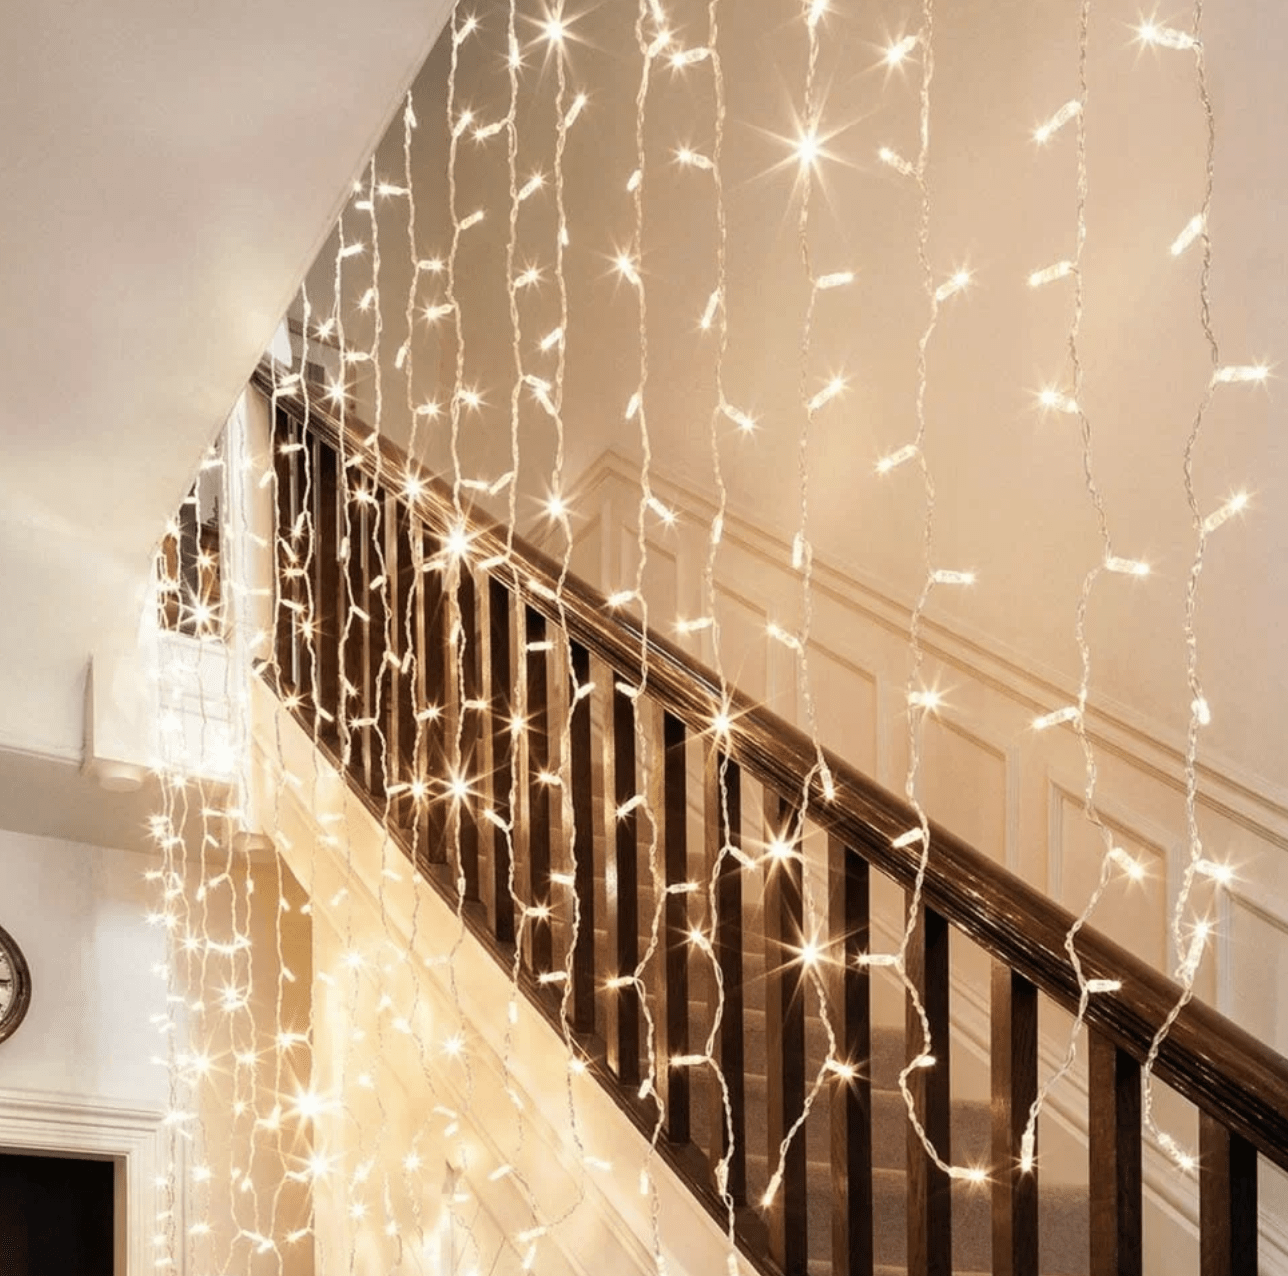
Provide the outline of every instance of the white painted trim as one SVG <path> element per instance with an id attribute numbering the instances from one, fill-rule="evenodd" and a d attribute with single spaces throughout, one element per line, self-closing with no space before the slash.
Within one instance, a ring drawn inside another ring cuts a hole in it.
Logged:
<path id="1" fill-rule="evenodd" d="M 0 1089 L 0 1147 L 6 1151 L 110 1159 L 116 1164 L 115 1270 L 118 1276 L 143 1276 L 154 1271 L 154 1256 L 151 1244 L 157 1210 L 156 1180 L 166 1162 L 161 1111 L 106 1099 L 90 1100 L 61 1093 Z"/>
<path id="2" fill-rule="evenodd" d="M 982 633 L 951 629 L 930 617 L 923 620 L 923 643 L 927 656 L 957 667 L 978 681 L 1004 693 L 1028 712 L 1076 699 L 1076 689 L 1065 678 Z M 1201 805 L 1288 851 L 1288 788 L 1207 750 L 1199 762 Z M 1122 703 L 1099 698 L 1087 708 L 1088 731 L 1096 747 L 1124 759 L 1173 791 L 1182 791 L 1183 740 L 1179 735 Z M 882 583 L 867 579 L 820 556 L 814 559 L 814 589 L 894 633 L 907 633 L 910 612 Z M 723 541 L 779 570 L 790 560 L 790 545 L 761 527 L 727 511 Z M 569 494 L 570 500 L 602 499 L 601 487 L 617 485 L 631 492 L 638 488 L 638 468 L 610 448 L 582 474 Z M 657 494 L 691 523 L 708 522 L 716 509 L 706 497 L 655 472 L 650 481 Z"/>

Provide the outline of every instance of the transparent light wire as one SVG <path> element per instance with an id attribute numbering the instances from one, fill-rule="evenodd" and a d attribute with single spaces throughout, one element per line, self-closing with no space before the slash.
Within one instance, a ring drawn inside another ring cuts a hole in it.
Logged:
<path id="1" fill-rule="evenodd" d="M 1195 529 L 1195 548 L 1186 582 L 1183 634 L 1186 654 L 1186 679 L 1191 701 L 1184 760 L 1185 812 L 1188 856 L 1181 887 L 1173 907 L 1171 929 L 1178 965 L 1175 973 L 1182 991 L 1152 1040 L 1143 1068 L 1143 1115 L 1146 1128 L 1174 1162 L 1182 1168 L 1194 1165 L 1191 1157 L 1172 1134 L 1160 1128 L 1154 1116 L 1154 1072 L 1159 1053 L 1174 1023 L 1191 999 L 1205 947 L 1206 930 L 1200 918 L 1187 938 L 1186 917 L 1203 848 L 1199 819 L 1198 751 L 1206 701 L 1200 676 L 1198 632 L 1198 587 L 1207 552 L 1208 526 L 1199 508 L 1194 475 L 1196 451 L 1216 386 L 1221 354 L 1212 317 L 1211 283 L 1212 245 L 1209 227 L 1215 177 L 1216 123 L 1210 92 L 1202 30 L 1204 1 L 1195 0 L 1191 11 L 1195 84 L 1205 126 L 1204 182 L 1200 232 L 1202 252 L 1198 291 L 1199 322 L 1210 359 L 1211 375 L 1202 394 L 1185 443 L 1182 471 L 1185 496 Z"/>
<path id="2" fill-rule="evenodd" d="M 923 1042 L 921 1054 L 908 1062 L 899 1072 L 898 1083 L 911 1125 L 928 1157 L 942 1172 L 958 1178 L 964 1171 L 949 1164 L 931 1141 L 918 1114 L 908 1077 L 921 1066 L 919 1060 L 932 1056 L 933 1035 L 921 994 L 907 972 L 906 955 L 919 921 L 930 848 L 929 818 L 920 800 L 919 787 L 923 725 L 928 707 L 920 699 L 920 676 L 925 654 L 922 642 L 922 624 L 935 583 L 935 531 L 936 487 L 924 447 L 927 431 L 928 351 L 939 321 L 942 297 L 936 285 L 929 249 L 933 207 L 932 192 L 928 174 L 931 132 L 931 90 L 934 74 L 934 0 L 923 0 L 920 39 L 922 71 L 919 93 L 917 160 L 910 171 L 921 199 L 917 221 L 916 254 L 929 313 L 917 345 L 915 400 L 915 436 L 916 460 L 922 479 L 925 508 L 922 532 L 923 582 L 909 621 L 910 669 L 906 685 L 909 760 L 903 789 L 920 829 L 920 847 L 913 887 L 908 900 L 906 925 L 895 955 L 894 970 L 921 1025 Z"/>
<path id="3" fill-rule="evenodd" d="M 1075 613 L 1074 635 L 1079 655 L 1080 674 L 1076 702 L 1076 715 L 1071 719 L 1084 759 L 1083 814 L 1094 828 L 1104 845 L 1097 882 L 1080 913 L 1067 932 L 1064 945 L 1079 986 L 1079 1001 L 1064 1054 L 1050 1076 L 1043 1081 L 1029 1111 L 1021 1141 L 1023 1169 L 1031 1169 L 1039 1116 L 1053 1087 L 1073 1069 L 1091 994 L 1076 944 L 1077 935 L 1089 922 L 1113 876 L 1113 831 L 1104 823 L 1096 804 L 1098 765 L 1093 742 L 1086 724 L 1086 712 L 1091 688 L 1092 651 L 1087 632 L 1087 617 L 1094 586 L 1114 556 L 1105 502 L 1094 473 L 1091 423 L 1084 402 L 1084 368 L 1079 347 L 1085 295 L 1083 262 L 1087 233 L 1088 170 L 1087 155 L 1088 60 L 1091 0 L 1082 0 L 1079 10 L 1078 37 L 1078 107 L 1075 119 L 1076 175 L 1075 248 L 1070 271 L 1074 293 L 1070 325 L 1066 340 L 1073 401 L 1080 430 L 1083 481 L 1096 522 L 1102 555 L 1084 577 Z"/>
<path id="4" fill-rule="evenodd" d="M 626 275 L 636 293 L 638 370 L 637 388 L 631 402 L 637 419 L 641 451 L 640 490 L 636 533 L 637 559 L 633 595 L 640 608 L 640 658 L 638 683 L 630 691 L 637 757 L 641 779 L 639 812 L 648 825 L 647 858 L 653 885 L 654 908 L 648 941 L 637 965 L 634 980 L 645 1028 L 645 1077 L 640 1088 L 640 1097 L 653 1096 L 656 1106 L 656 1117 L 640 1175 L 641 1186 L 648 1191 L 653 1263 L 660 1274 L 665 1268 L 660 1219 L 661 1204 L 656 1180 L 650 1169 L 666 1119 L 666 1100 L 657 1083 L 656 1028 L 643 975 L 660 944 L 660 925 L 666 897 L 665 873 L 659 868 L 660 828 L 649 797 L 652 766 L 649 731 L 640 705 L 649 677 L 648 601 L 643 586 L 648 559 L 647 518 L 655 502 L 650 483 L 651 452 L 646 400 L 649 371 L 647 292 L 643 267 L 644 195 L 647 169 L 646 122 L 654 61 L 671 41 L 660 0 L 638 0 L 634 32 L 641 63 L 635 102 L 634 132 L 636 168 L 628 187 L 632 197 L 634 224 L 629 252 L 635 276 Z"/>
<path id="5" fill-rule="evenodd" d="M 816 760 L 803 779 L 800 800 L 788 830 L 773 830 L 774 836 L 790 838 L 789 844 L 799 847 L 803 926 L 802 942 L 814 942 L 823 932 L 814 898 L 805 835 L 813 783 L 818 779 L 828 799 L 835 794 L 834 782 L 823 755 L 816 706 L 809 669 L 809 646 L 813 616 L 813 550 L 809 538 L 809 450 L 815 417 L 833 394 L 810 394 L 810 359 L 820 281 L 814 270 L 810 239 L 814 174 L 814 157 L 803 153 L 800 169 L 800 199 L 797 226 L 797 245 L 801 266 L 809 291 L 799 339 L 798 362 L 798 392 L 803 411 L 797 450 L 799 505 L 799 519 L 793 564 L 801 573 L 802 624 L 798 635 L 788 637 L 798 665 L 797 683 L 804 700 L 808 728 Z M 778 1157 L 764 1195 L 764 1204 L 770 1205 L 782 1180 L 790 1147 L 804 1129 L 812 1108 L 838 1059 L 836 1038 L 823 979 L 817 961 L 805 964 L 805 982 L 814 990 L 828 1043 L 827 1052 L 806 1092 L 802 1108 L 780 1142 Z M 802 0 L 801 13 L 807 32 L 807 58 L 802 107 L 804 138 L 812 147 L 817 137 L 821 108 L 817 100 L 817 77 L 820 48 L 819 30 L 825 10 L 816 0 Z M 787 872 L 785 864 L 776 866 L 769 859 L 767 872 Z"/>
<path id="6" fill-rule="evenodd" d="M 711 617 L 710 652 L 718 680 L 722 707 L 730 704 L 731 694 L 723 658 L 716 582 L 717 562 L 728 506 L 728 488 L 723 471 L 720 447 L 720 429 L 727 416 L 724 375 L 729 343 L 727 277 L 728 232 L 723 161 L 727 109 L 719 30 L 719 0 L 708 0 L 706 48 L 710 49 L 711 82 L 714 101 L 711 165 L 716 243 L 715 315 L 716 345 L 713 360 L 714 401 L 709 424 L 709 444 L 713 479 L 717 494 L 717 507 L 709 529 L 703 575 L 703 612 Z M 728 1184 L 728 1172 L 737 1148 L 733 1109 L 727 1078 L 715 1050 L 726 1007 L 723 970 L 712 946 L 704 945 L 701 950 L 709 960 L 716 993 L 710 1028 L 702 1050 L 720 1092 L 725 1148 L 715 1167 L 715 1183 L 725 1209 L 725 1226 L 730 1262 L 736 1264 L 736 1205 Z M 717 791 L 724 837 L 709 871 L 707 886 L 707 909 L 712 936 L 720 930 L 719 883 L 726 857 L 732 852 L 728 780 L 729 756 L 715 736 L 711 744 L 718 750 Z M 660 920 L 661 906 L 655 909 L 654 929 Z"/>

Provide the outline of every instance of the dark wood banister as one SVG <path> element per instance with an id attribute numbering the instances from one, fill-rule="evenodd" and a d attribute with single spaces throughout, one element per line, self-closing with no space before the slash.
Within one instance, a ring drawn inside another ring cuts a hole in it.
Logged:
<path id="1" fill-rule="evenodd" d="M 1080 990 L 1063 945 L 1074 917 L 1064 908 L 951 833 L 931 823 L 931 853 L 924 884 L 925 903 L 999 961 L 1025 977 L 1065 1010 L 1076 1010 Z M 1162 1045 L 1157 1064 L 1158 1077 L 1288 1171 L 1288 1060 L 1204 1003 L 1190 1002 Z M 711 733 L 714 716 L 727 711 L 735 724 L 722 748 L 759 782 L 787 799 L 799 798 L 816 762 L 815 747 L 805 734 L 732 687 L 725 704 L 716 674 L 651 629 L 647 633 L 648 693 L 696 733 Z M 526 604 L 559 623 L 571 637 L 626 678 L 638 677 L 645 641 L 639 624 L 574 575 L 568 575 L 556 604 L 561 565 L 515 534 L 507 556 L 507 528 L 488 517 L 471 511 L 468 526 L 474 561 L 501 560 L 493 570 L 513 579 Z M 898 884 L 911 887 L 917 869 L 917 848 L 896 848 L 891 843 L 917 823 L 908 805 L 827 749 L 823 753 L 836 785 L 835 798 L 827 800 L 817 777 L 809 790 L 809 817 Z M 1091 927 L 1081 931 L 1077 946 L 1087 977 L 1121 979 L 1121 991 L 1091 997 L 1086 1022 L 1143 1063 L 1156 1032 L 1181 993 L 1179 986 Z M 368 476 L 387 482 L 415 475 L 428 494 L 414 503 L 418 515 L 442 532 L 454 518 L 451 489 L 384 436 L 368 446 L 369 433 L 329 411 L 322 388 L 311 386 L 307 424 L 343 450 Z M 299 392 L 275 397 L 277 406 L 299 421 L 305 420 Z M 255 373 L 253 385 L 274 399 L 272 367 L 264 363 Z"/>

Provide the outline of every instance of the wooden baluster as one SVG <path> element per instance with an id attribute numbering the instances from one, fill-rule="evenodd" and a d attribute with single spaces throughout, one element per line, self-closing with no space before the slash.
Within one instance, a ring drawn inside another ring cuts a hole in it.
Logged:
<path id="1" fill-rule="evenodd" d="M 195 489 L 181 503 L 178 514 L 177 565 L 180 632 L 196 636 L 198 629 L 193 609 L 200 601 L 200 577 L 198 561 L 200 532 Z M 280 544 L 288 543 L 290 524 L 291 471 L 289 457 L 280 457 L 278 467 L 278 517 Z M 288 624 L 284 634 L 287 645 L 285 662 L 279 661 L 282 676 L 288 685 L 293 685 L 293 648 L 291 644 L 295 626 Z M 279 572 L 279 580 L 283 597 L 290 598 L 290 580 Z M 290 622 L 294 617 L 290 609 L 284 609 L 284 621 Z M 279 550 L 279 564 L 286 565 L 284 550 Z"/>
<path id="2" fill-rule="evenodd" d="M 1141 1080 L 1139 1064 L 1094 1028 L 1089 1031 L 1090 1276 L 1142 1276 Z"/>
<path id="3" fill-rule="evenodd" d="M 1200 1226 L 1201 1276 L 1250 1276 L 1257 1271 L 1258 1229 L 1257 1181 L 1257 1154 L 1255 1148 L 1243 1138 L 1231 1132 L 1217 1119 L 1200 1111 Z"/>
<path id="4" fill-rule="evenodd" d="M 291 505 L 290 543 L 297 557 L 293 566 L 302 574 L 316 551 L 316 529 L 309 526 L 314 502 L 313 490 L 316 480 L 312 462 L 312 442 L 310 433 L 302 426 L 293 426 L 293 439 L 301 444 L 300 450 L 290 454 L 294 484 Z M 291 610 L 295 629 L 295 689 L 300 701 L 300 710 L 305 713 L 312 706 L 315 685 L 317 637 L 316 626 L 306 628 L 306 620 L 317 615 L 312 597 L 312 575 L 299 574 L 290 578 L 291 596 L 299 605 L 299 611 Z M 204 540 L 206 529 L 200 529 Z"/>
<path id="5" fill-rule="evenodd" d="M 716 882 L 716 922 L 711 942 L 723 981 L 724 1008 L 716 1044 L 716 1055 L 728 1089 L 734 1151 L 728 1165 L 727 1191 L 737 1206 L 746 1205 L 746 1121 L 743 972 L 742 865 L 731 853 L 722 859 Z M 741 850 L 741 773 L 737 764 L 713 750 L 707 760 L 704 802 L 707 865 L 710 872 L 725 845 Z M 713 1164 L 728 1154 L 730 1132 L 719 1087 L 712 1088 L 711 1128 L 715 1137 L 712 1150 Z"/>
<path id="6" fill-rule="evenodd" d="M 570 642 L 571 672 L 569 695 L 572 700 L 570 727 L 570 751 L 569 764 L 573 817 L 572 843 L 574 863 L 574 891 L 578 916 L 577 935 L 572 954 L 572 1024 L 575 1032 L 590 1035 L 595 1031 L 595 887 L 591 698 L 591 668 L 589 651 L 576 642 Z"/>
<path id="7" fill-rule="evenodd" d="M 368 482 L 368 490 L 373 491 L 374 503 L 363 505 L 366 547 L 364 581 L 369 619 L 364 625 L 364 716 L 375 720 L 365 733 L 365 765 L 368 776 L 368 792 L 379 801 L 385 799 L 388 741 L 384 734 L 392 687 L 386 660 L 388 564 L 385 517 L 389 502 L 385 492 Z"/>
<path id="8" fill-rule="evenodd" d="M 689 1053 L 689 930 L 687 896 L 669 891 L 663 903 L 665 961 L 663 1074 L 666 1079 L 666 1101 L 667 1136 L 672 1143 L 686 1143 L 690 1140 L 691 1092 L 689 1069 L 668 1067 L 669 1058 Z M 667 887 L 688 881 L 686 730 L 681 720 L 665 712 L 662 721 L 663 764 L 662 831 L 665 880 Z"/>
<path id="9" fill-rule="evenodd" d="M 417 712 L 423 717 L 419 724 L 420 754 L 418 761 L 419 777 L 426 787 L 426 795 L 422 798 L 418 838 L 424 862 L 430 865 L 444 865 L 448 859 L 447 805 L 441 793 L 446 772 L 444 744 L 448 721 L 448 702 L 447 615 L 441 542 L 436 535 L 427 531 L 422 534 L 422 569 L 420 581 L 419 632 L 417 660 L 420 672 L 419 689 L 423 699 Z"/>
<path id="10" fill-rule="evenodd" d="M 491 809 L 504 825 L 512 819 L 511 788 L 513 781 L 514 733 L 512 727 L 511 594 L 497 578 L 491 577 L 488 582 L 490 647 L 489 665 L 492 762 L 490 780 Z M 514 907 L 510 892 L 511 850 L 506 831 L 498 824 L 490 823 L 494 935 L 503 944 L 512 944 L 515 939 Z"/>
<path id="11" fill-rule="evenodd" d="M 301 616 L 297 610 L 298 596 L 295 579 L 285 573 L 294 565 L 288 551 L 293 520 L 294 476 L 294 453 L 282 449 L 294 442 L 295 432 L 288 418 L 279 412 L 272 435 L 274 482 L 275 543 L 273 554 L 276 575 L 275 648 L 279 688 L 288 694 L 299 689 L 296 679 L 296 652 Z M 197 555 L 198 532 L 195 493 L 184 500 L 179 509 L 178 564 L 178 613 L 181 633 L 196 633 L 190 618 L 192 607 L 197 598 Z"/>
<path id="12" fill-rule="evenodd" d="M 1038 1004 L 1035 986 L 1001 962 L 992 963 L 991 1016 L 992 1180 L 992 1247 L 994 1276 L 1038 1276 L 1038 1185 L 1036 1161 L 1028 1171 L 1021 1168 L 1022 1138 L 1037 1091 Z"/>
<path id="13" fill-rule="evenodd" d="M 828 837 L 829 925 L 833 956 L 838 965 L 833 978 L 832 1009 L 842 1061 L 857 1069 L 853 1078 L 837 1076 L 831 1104 L 832 1226 L 832 1276 L 872 1276 L 874 1259 L 872 1161 L 870 977 L 868 968 L 858 962 L 859 954 L 870 951 L 870 884 L 868 863 L 835 837 Z"/>
<path id="14" fill-rule="evenodd" d="M 479 833 L 477 807 L 480 797 L 477 791 L 478 769 L 479 710 L 475 708 L 481 696 L 480 677 L 479 627 L 477 622 L 476 587 L 473 574 L 463 562 L 460 567 L 457 592 L 458 612 L 462 632 L 461 647 L 454 654 L 454 661 L 459 660 L 459 685 L 456 691 L 460 746 L 459 766 L 474 796 L 455 805 L 459 831 L 459 866 L 466 900 L 479 900 Z"/>
<path id="15" fill-rule="evenodd" d="M 772 1176 L 779 1163 L 781 1142 L 803 1111 L 805 1087 L 805 1005 L 804 968 L 799 956 L 803 933 L 803 862 L 795 807 L 768 791 L 765 795 L 766 828 L 772 840 L 790 847 L 785 855 L 771 854 L 765 880 L 764 895 L 766 954 L 766 1005 L 768 1141 L 769 1172 Z M 786 1155 L 782 1183 L 768 1209 L 770 1255 L 787 1276 L 804 1276 L 808 1265 L 806 1157 L 805 1130 L 798 1129 Z"/>
<path id="16" fill-rule="evenodd" d="M 365 628 L 352 609 L 356 607 L 365 611 L 365 578 L 364 564 L 366 541 L 364 533 L 362 504 L 353 499 L 354 488 L 361 482 L 345 470 L 342 474 L 340 524 L 343 557 L 341 577 L 343 587 L 339 610 L 341 645 L 341 669 L 342 749 L 347 748 L 346 767 L 355 784 L 366 787 L 364 729 L 351 724 L 365 716 L 365 698 L 362 693 L 365 664 Z"/>
<path id="17" fill-rule="evenodd" d="M 338 554 L 339 527 L 337 457 L 332 446 L 313 436 L 313 518 L 315 539 L 313 565 L 313 638 L 316 654 L 318 737 L 333 749 L 338 747 L 338 721 L 340 705 L 340 663 L 339 636 L 341 587 Z"/>
<path id="18" fill-rule="evenodd" d="M 945 1161 L 950 1159 L 949 940 L 948 923 L 933 910 L 922 908 L 907 952 L 907 977 L 917 990 L 931 1028 L 930 1053 L 935 1061 L 934 1066 L 914 1068 L 908 1079 L 918 1116 L 930 1141 Z M 949 1276 L 952 1269 L 951 1180 L 930 1158 L 910 1123 L 908 1129 L 908 1276 Z M 923 1053 L 923 1025 L 909 996 L 906 1011 L 906 1038 L 909 1063 Z"/>
<path id="19" fill-rule="evenodd" d="M 419 535 L 415 520 L 406 506 L 398 503 L 393 510 L 393 546 L 389 565 L 392 650 L 398 662 L 391 672 L 393 693 L 390 704 L 391 731 L 388 743 L 391 779 L 398 784 L 409 785 L 416 776 L 416 752 L 415 691 L 417 671 L 413 669 L 409 656 L 414 654 L 419 573 L 413 560 L 414 538 Z M 404 791 L 392 809 L 395 823 L 404 829 L 410 829 L 415 818 L 414 801 Z"/>
<path id="20" fill-rule="evenodd" d="M 530 905 L 551 905 L 551 809 L 550 786 L 543 777 L 548 773 L 550 756 L 549 727 L 547 622 L 542 614 L 528 606 L 525 610 L 525 655 L 527 687 L 528 789 L 528 826 L 526 830 Z M 531 967 L 536 974 L 550 972 L 553 961 L 552 919 L 531 918 L 529 930 Z"/>
<path id="21" fill-rule="evenodd" d="M 639 959 L 638 817 L 635 808 L 615 817 L 615 864 L 616 898 L 615 975 L 619 978 L 633 978 Z M 612 747 L 615 809 L 620 812 L 639 793 L 636 763 L 635 701 L 617 688 L 615 678 L 612 696 Z M 641 1080 L 640 1053 L 640 1001 L 636 985 L 621 986 L 615 994 L 617 1074 L 624 1087 L 637 1088 Z"/>

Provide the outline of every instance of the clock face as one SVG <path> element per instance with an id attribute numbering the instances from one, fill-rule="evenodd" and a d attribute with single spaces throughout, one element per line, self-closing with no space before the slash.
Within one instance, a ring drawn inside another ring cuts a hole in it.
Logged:
<path id="1" fill-rule="evenodd" d="M 0 928 L 0 1043 L 17 1029 L 25 1014 L 30 1000 L 31 985 L 28 968 L 22 953 L 7 932 Z"/>

